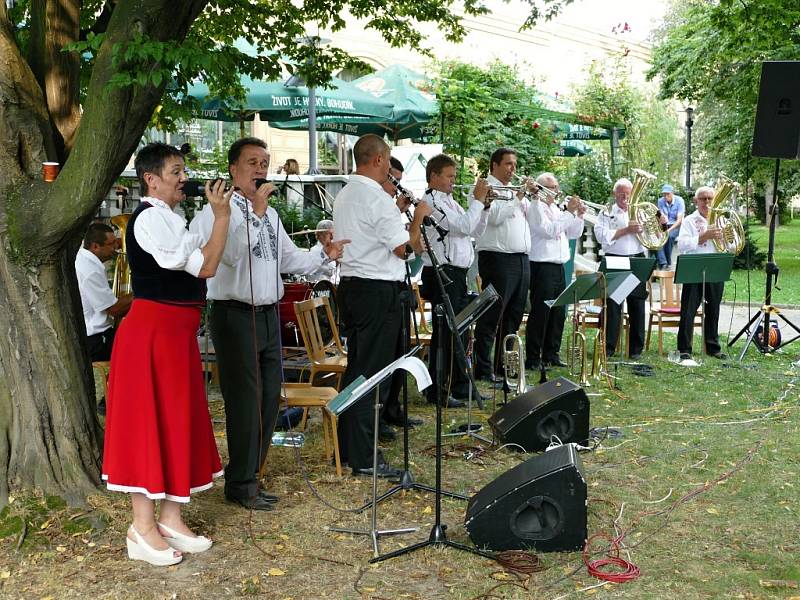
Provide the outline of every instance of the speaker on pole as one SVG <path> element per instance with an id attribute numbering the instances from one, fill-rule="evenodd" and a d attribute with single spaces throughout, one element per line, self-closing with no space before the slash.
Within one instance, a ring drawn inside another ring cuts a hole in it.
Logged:
<path id="1" fill-rule="evenodd" d="M 800 61 L 768 61 L 762 63 L 762 69 L 752 148 L 752 155 L 757 157 L 795 159 L 800 158 Z"/>
<path id="2" fill-rule="evenodd" d="M 531 548 L 540 551 L 569 551 L 583 549 L 587 536 L 587 488 L 582 465 L 574 445 L 566 444 L 532 458 L 504 473 L 479 491 L 470 499 L 465 519 L 465 527 L 471 539 L 477 547 L 493 550 L 503 550 Z"/>
<path id="3" fill-rule="evenodd" d="M 550 443 L 553 436 L 557 436 L 560 441 L 565 444 L 570 442 L 585 443 L 589 435 L 589 402 L 585 391 L 578 385 L 563 377 L 559 377 L 536 387 L 512 400 L 493 414 L 488 421 L 500 442 L 517 444 L 529 452 L 545 450 Z"/>

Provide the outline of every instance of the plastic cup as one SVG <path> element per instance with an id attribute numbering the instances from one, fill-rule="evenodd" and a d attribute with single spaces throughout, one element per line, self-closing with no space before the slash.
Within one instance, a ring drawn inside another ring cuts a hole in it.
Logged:
<path id="1" fill-rule="evenodd" d="M 59 172 L 60 163 L 56 162 L 43 162 L 43 180 L 46 182 L 54 182 Z"/>

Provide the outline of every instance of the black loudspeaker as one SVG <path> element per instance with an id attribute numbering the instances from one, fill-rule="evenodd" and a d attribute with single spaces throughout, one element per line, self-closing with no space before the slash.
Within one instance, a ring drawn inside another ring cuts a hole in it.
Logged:
<path id="1" fill-rule="evenodd" d="M 796 159 L 800 157 L 800 61 L 770 61 L 763 62 L 751 155 L 760 157 Z"/>
<path id="2" fill-rule="evenodd" d="M 517 397 L 494 413 L 489 419 L 489 423 L 500 442 L 517 444 L 529 452 L 544 450 L 550 444 L 553 434 L 564 444 L 571 442 L 585 443 L 589 436 L 589 402 L 585 392 L 579 385 L 561 377 L 540 385 Z"/>
<path id="3" fill-rule="evenodd" d="M 480 490 L 469 502 L 465 519 L 465 527 L 472 541 L 480 548 L 503 550 L 531 548 L 540 551 L 569 551 L 583 549 L 587 536 L 587 487 L 579 457 L 573 444 L 558 447 L 532 458 L 508 471 Z"/>

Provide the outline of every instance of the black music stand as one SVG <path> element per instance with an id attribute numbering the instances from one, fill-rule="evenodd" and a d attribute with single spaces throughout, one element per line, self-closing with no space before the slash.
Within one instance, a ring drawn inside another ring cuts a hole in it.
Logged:
<path id="1" fill-rule="evenodd" d="M 492 559 L 496 558 L 494 554 L 446 539 L 446 526 L 441 523 L 441 499 L 442 495 L 441 486 L 442 440 L 442 409 L 441 386 L 437 385 L 436 394 L 437 398 L 436 407 L 436 472 L 435 521 L 427 540 L 397 550 L 371 559 L 371 563 L 378 562 L 416 551 L 429 546 L 448 546 Z M 476 299 L 458 315 L 465 317 L 461 322 L 451 323 L 450 329 L 455 335 L 459 335 L 473 321 L 481 315 L 476 313 L 480 307 L 481 314 L 496 300 L 497 295 L 492 288 L 494 295 L 490 301 L 484 301 L 481 308 L 481 298 Z M 444 355 L 443 342 L 444 336 L 440 336 L 436 350 L 436 359 L 437 381 L 441 381 L 440 377 L 444 375 Z M 441 304 L 435 307 L 435 318 L 441 331 L 444 324 L 444 310 Z M 467 314 L 467 309 L 474 304 L 476 305 L 471 312 Z"/>
<path id="2" fill-rule="evenodd" d="M 403 369 L 413 374 L 421 390 L 432 384 L 426 367 L 420 360 L 412 356 L 416 351 L 415 349 L 391 363 L 367 380 L 361 375 L 327 404 L 328 409 L 337 416 L 374 389 L 375 393 L 374 412 L 373 466 L 372 489 L 372 501 L 367 505 L 372 507 L 371 520 L 371 526 L 369 530 L 329 527 L 329 531 L 362 535 L 369 535 L 372 540 L 374 557 L 379 557 L 379 548 L 378 541 L 381 536 L 403 534 L 417 531 L 417 527 L 396 529 L 378 530 L 377 525 L 377 486 L 379 427 L 380 415 L 382 406 L 380 402 L 380 384 L 385 380 L 391 377 L 397 369 Z"/>
<path id="3" fill-rule="evenodd" d="M 702 341 L 702 349 L 705 353 L 705 283 L 722 283 L 730 279 L 735 255 L 728 253 L 702 253 L 700 254 L 685 254 L 679 255 L 677 260 L 674 281 L 678 284 L 701 284 L 701 305 Z M 742 356 L 747 347 L 745 346 Z"/>

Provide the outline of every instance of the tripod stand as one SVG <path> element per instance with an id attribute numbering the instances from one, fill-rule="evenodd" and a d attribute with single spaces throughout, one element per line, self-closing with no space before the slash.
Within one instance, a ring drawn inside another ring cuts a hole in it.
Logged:
<path id="1" fill-rule="evenodd" d="M 771 305 L 773 287 L 777 288 L 777 283 L 779 268 L 774 261 L 774 249 L 778 202 L 778 188 L 780 159 L 776 159 L 773 186 L 773 200 L 769 215 L 769 231 L 768 254 L 766 269 L 766 287 L 764 304 L 748 323 L 727 343 L 728 347 L 732 346 L 742 335 L 747 334 L 746 342 L 738 358 L 739 362 L 742 361 L 751 343 L 755 343 L 758 349 L 763 353 L 772 352 L 800 338 L 800 329 L 781 313 L 779 309 Z M 797 334 L 791 339 L 778 343 L 774 347 L 770 343 L 770 315 L 774 315 L 793 329 Z M 756 338 L 760 325 L 762 329 L 762 339 Z"/>
<path id="2" fill-rule="evenodd" d="M 366 503 L 359 508 L 357 512 L 362 512 L 374 504 L 379 503 L 400 491 L 413 490 L 418 490 L 430 492 L 435 492 L 436 488 L 416 482 L 410 470 L 409 457 L 408 393 L 407 378 L 404 371 L 402 381 L 402 405 L 403 431 L 403 470 L 397 483 L 378 497 Z M 401 326 L 401 342 L 403 346 L 403 353 L 407 355 L 410 335 L 408 326 L 410 307 L 407 300 L 401 300 L 402 313 Z M 445 495 L 456 499 L 467 500 L 467 496 L 447 491 L 441 491 Z"/>
<path id="3" fill-rule="evenodd" d="M 495 559 L 494 554 L 446 539 L 446 526 L 441 521 L 441 467 L 442 445 L 442 400 L 441 387 L 437 385 L 436 394 L 437 399 L 436 408 L 436 454 L 435 521 L 430 533 L 429 539 L 371 559 L 371 563 L 378 562 L 406 554 L 430 546 L 447 546 L 489 558 Z M 444 370 L 444 362 L 443 339 L 439 338 L 436 350 L 436 366 L 437 378 L 443 376 Z M 438 322 L 439 327 L 443 327 L 444 321 L 442 305 L 437 305 L 435 309 L 435 318 Z M 451 326 L 451 331 L 457 332 L 454 317 Z"/>

